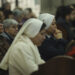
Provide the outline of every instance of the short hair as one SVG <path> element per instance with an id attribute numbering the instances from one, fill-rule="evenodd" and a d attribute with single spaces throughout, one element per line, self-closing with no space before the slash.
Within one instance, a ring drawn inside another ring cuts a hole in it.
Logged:
<path id="1" fill-rule="evenodd" d="M 28 14 L 32 13 L 32 9 L 30 8 L 26 8 L 24 11 L 24 15 L 28 15 Z"/>
<path id="2" fill-rule="evenodd" d="M 13 11 L 14 16 L 16 17 L 20 17 L 24 12 L 22 10 L 16 9 Z"/>
<path id="3" fill-rule="evenodd" d="M 70 15 L 73 9 L 68 6 L 62 6 L 58 7 L 58 8 L 56 12 L 56 18 L 55 16 L 56 20 L 60 17 L 64 18 L 68 15 Z"/>
<path id="4" fill-rule="evenodd" d="M 16 20 L 12 19 L 7 19 L 3 21 L 3 26 L 5 28 L 3 29 L 8 28 L 12 25 L 18 25 L 18 22 Z"/>

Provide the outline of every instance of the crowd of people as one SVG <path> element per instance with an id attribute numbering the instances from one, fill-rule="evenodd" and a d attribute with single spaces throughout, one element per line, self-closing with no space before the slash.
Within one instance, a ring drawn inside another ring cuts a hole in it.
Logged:
<path id="1" fill-rule="evenodd" d="M 34 13 L 31 8 L 26 8 L 25 10 L 21 10 L 23 9 L 16 7 L 12 12 L 11 10 L 11 6 L 9 2 L 7 2 L 3 4 L 3 5 L 0 9 L 0 75 L 75 75 L 74 68 L 75 70 L 75 4 L 73 4 L 65 6 L 60 6 L 58 7 L 55 15 L 48 13 L 41 13 L 38 18 Z"/>

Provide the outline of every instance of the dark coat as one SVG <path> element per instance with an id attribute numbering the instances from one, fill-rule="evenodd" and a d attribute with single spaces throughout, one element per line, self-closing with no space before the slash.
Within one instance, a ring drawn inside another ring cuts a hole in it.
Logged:
<path id="1" fill-rule="evenodd" d="M 0 35 L 0 63 L 6 53 L 13 40 L 10 35 L 4 32 L 1 34 Z"/>
<path id="2" fill-rule="evenodd" d="M 57 24 L 58 29 L 60 29 L 63 33 L 64 38 L 70 41 L 70 40 L 74 39 L 75 35 L 75 31 L 70 30 L 72 29 L 72 25 L 71 22 L 66 22 L 66 20 L 60 17 L 61 18 L 58 18 L 56 22 Z"/>
<path id="3" fill-rule="evenodd" d="M 0 62 L 1 62 L 7 51 L 11 44 L 13 40 L 12 38 L 8 33 L 4 32 L 1 34 L 0 35 Z M 5 70 L 0 69 L 0 75 L 9 75 L 8 72 L 8 70 L 5 71 Z"/>
<path id="4" fill-rule="evenodd" d="M 67 43 L 67 41 L 63 39 L 56 40 L 52 35 L 50 38 L 46 38 L 42 45 L 39 47 L 39 51 L 42 58 L 43 59 L 46 61 L 53 57 L 58 55 L 62 55 L 65 54 L 65 47 Z"/>

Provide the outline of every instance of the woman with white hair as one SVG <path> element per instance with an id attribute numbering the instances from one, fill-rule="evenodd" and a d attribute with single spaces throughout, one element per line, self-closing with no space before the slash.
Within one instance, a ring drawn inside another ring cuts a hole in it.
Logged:
<path id="1" fill-rule="evenodd" d="M 65 47 L 67 43 L 67 41 L 63 39 L 63 36 L 61 31 L 57 29 L 55 18 L 55 16 L 47 13 L 43 13 L 45 14 L 41 14 L 39 17 L 39 19 L 43 21 L 46 25 L 46 29 L 45 27 L 47 35 L 47 36 L 45 40 L 42 45 L 42 46 L 39 47 L 39 51 L 41 55 L 42 58 L 46 61 L 55 56 L 59 55 L 63 55 L 65 52 Z"/>
<path id="2" fill-rule="evenodd" d="M 6 53 L 8 49 L 16 35 L 18 31 L 18 22 L 16 20 L 12 19 L 7 19 L 3 21 L 3 27 L 4 31 L 0 34 L 0 63 Z"/>
<path id="3" fill-rule="evenodd" d="M 0 34 L 0 62 L 1 62 L 7 51 L 10 46 L 18 31 L 18 22 L 16 20 L 12 19 L 7 19 L 3 21 L 3 27 L 4 31 Z M 5 71 L 0 69 L 0 75 L 7 75 L 7 71 L 6 73 Z"/>
<path id="4" fill-rule="evenodd" d="M 40 46 L 44 40 L 45 38 L 45 31 L 44 27 L 45 29 L 45 24 L 39 20 L 37 19 L 28 19 L 30 20 L 26 21 L 21 29 L 17 35 L 15 39 L 12 44 L 3 60 L 0 65 L 0 68 L 6 70 L 9 68 L 9 75 L 14 75 L 12 74 L 17 75 L 29 75 L 33 72 L 38 70 L 39 68 L 38 66 L 41 64 L 45 63 L 44 62 L 41 58 L 37 48 L 37 46 Z"/>

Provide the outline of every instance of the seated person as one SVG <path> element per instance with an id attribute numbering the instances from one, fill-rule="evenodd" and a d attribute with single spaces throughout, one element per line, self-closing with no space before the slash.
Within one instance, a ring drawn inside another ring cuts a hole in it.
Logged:
<path id="1" fill-rule="evenodd" d="M 69 42 L 74 39 L 75 35 L 75 31 L 73 26 L 70 20 L 73 19 L 74 19 L 74 14 L 73 16 L 74 10 L 68 6 L 62 6 L 58 8 L 56 14 L 56 22 L 58 29 L 60 29 L 62 32 L 64 36 L 63 35 L 64 39 L 65 39 L 69 41 Z"/>
<path id="2" fill-rule="evenodd" d="M 57 29 L 56 23 L 54 15 L 51 15 L 47 13 L 43 13 L 45 14 L 41 14 L 39 17 L 39 19 L 43 21 L 46 25 L 46 31 L 47 35 L 45 40 L 42 45 L 38 47 L 39 49 L 40 54 L 42 58 L 46 61 L 53 57 L 58 55 L 62 55 L 65 54 L 65 47 L 67 43 L 67 41 L 63 39 L 63 36 L 61 31 Z"/>
<path id="3" fill-rule="evenodd" d="M 43 22 L 37 19 L 30 19 L 26 21 L 17 35 L 14 40 L 12 44 L 4 58 L 0 65 L 0 68 L 4 70 L 8 70 L 9 68 L 9 75 L 14 75 L 12 74 L 17 75 L 31 75 L 31 73 L 38 70 L 39 69 L 39 65 L 45 63 L 44 60 L 42 60 L 38 51 L 37 45 L 38 46 L 40 46 L 44 40 L 45 38 L 45 24 L 43 24 Z"/>
<path id="4" fill-rule="evenodd" d="M 18 23 L 18 22 L 12 19 L 7 19 L 3 21 L 3 23 L 4 33 L 3 31 L 0 35 L 0 63 L 6 53 L 13 40 L 16 35 L 18 31 L 18 25 L 17 27 Z"/>

